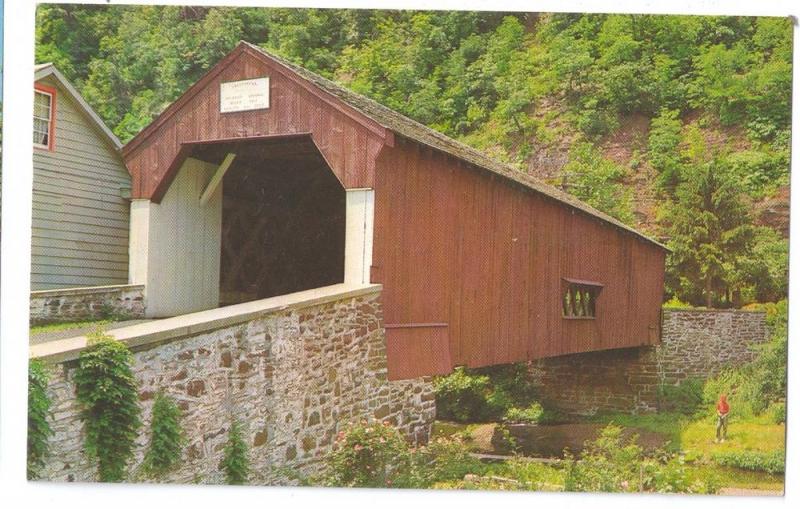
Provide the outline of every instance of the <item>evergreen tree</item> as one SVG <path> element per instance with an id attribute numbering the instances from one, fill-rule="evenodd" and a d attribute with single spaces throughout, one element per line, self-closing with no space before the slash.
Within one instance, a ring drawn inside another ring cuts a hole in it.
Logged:
<path id="1" fill-rule="evenodd" d="M 732 175 L 729 169 L 718 157 L 709 162 L 698 164 L 689 171 L 686 180 L 677 187 L 675 203 L 671 204 L 666 216 L 671 239 L 669 244 L 673 251 L 669 265 L 668 282 L 673 292 L 683 301 L 708 307 L 720 305 L 731 305 L 734 294 L 741 292 L 741 287 L 733 287 L 737 282 L 734 274 L 753 247 L 754 230 L 747 206 L 742 199 L 741 185 Z"/>

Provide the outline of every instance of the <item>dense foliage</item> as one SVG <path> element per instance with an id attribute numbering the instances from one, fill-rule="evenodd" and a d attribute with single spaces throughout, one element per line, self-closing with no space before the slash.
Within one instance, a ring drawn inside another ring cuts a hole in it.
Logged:
<path id="1" fill-rule="evenodd" d="M 480 460 L 471 456 L 460 435 L 446 438 L 439 437 L 420 447 L 414 447 L 388 422 L 363 421 L 349 424 L 338 434 L 332 451 L 325 458 L 325 469 L 319 482 L 325 486 L 416 488 L 429 488 L 440 482 L 459 481 L 466 475 L 485 472 L 485 467 Z"/>
<path id="2" fill-rule="evenodd" d="M 772 407 L 773 420 L 785 420 L 785 406 L 782 413 L 775 407 L 785 402 L 787 391 L 788 317 L 787 301 L 783 300 L 776 304 L 768 306 L 767 314 L 772 333 L 770 341 L 761 346 L 757 357 L 753 362 L 738 366 L 733 366 L 706 382 L 704 390 L 704 401 L 710 412 L 720 394 L 727 394 L 731 407 L 731 415 L 732 421 L 739 418 L 747 418 L 764 414 Z"/>
<path id="3" fill-rule="evenodd" d="M 146 473 L 152 476 L 160 476 L 172 470 L 177 464 L 181 457 L 182 448 L 185 443 L 185 436 L 180 422 L 181 412 L 175 401 L 159 391 L 155 398 L 152 411 L 151 424 L 151 436 L 149 446 L 144 458 L 143 468 Z"/>
<path id="4" fill-rule="evenodd" d="M 778 451 L 767 453 L 756 451 L 727 451 L 713 454 L 714 460 L 720 465 L 739 468 L 747 470 L 767 472 L 773 474 L 782 474 L 785 470 L 785 451 Z"/>
<path id="5" fill-rule="evenodd" d="M 52 430 L 48 420 L 50 414 L 51 400 L 47 393 L 47 388 L 49 376 L 44 365 L 41 361 L 34 359 L 29 362 L 28 375 L 28 401 L 27 472 L 28 480 L 37 478 L 41 469 L 44 465 L 44 460 L 48 451 L 48 439 L 52 434 Z"/>
<path id="6" fill-rule="evenodd" d="M 250 468 L 248 453 L 248 448 L 244 438 L 242 427 L 238 420 L 233 420 L 228 433 L 227 442 L 224 449 L 224 454 L 220 466 L 224 473 L 226 483 L 233 485 L 241 485 L 246 484 L 248 479 Z"/>
<path id="7" fill-rule="evenodd" d="M 105 482 L 117 482 L 125 479 L 127 463 L 132 457 L 139 428 L 141 424 L 137 383 L 131 371 L 132 357 L 131 352 L 125 344 L 101 332 L 97 331 L 89 335 L 88 345 L 80 354 L 75 374 L 76 398 L 82 407 L 81 416 L 85 432 L 85 449 L 89 458 L 96 460 L 99 479 Z"/>
<path id="8" fill-rule="evenodd" d="M 692 415 L 700 409 L 704 402 L 704 380 L 697 378 L 688 378 L 676 385 L 668 384 L 660 384 L 657 391 L 658 401 L 658 410 L 661 412 L 675 412 L 687 415 Z"/>
<path id="9" fill-rule="evenodd" d="M 671 493 L 715 493 L 718 488 L 714 480 L 692 481 L 680 457 L 661 452 L 646 454 L 640 446 L 636 444 L 634 437 L 627 441 L 623 439 L 621 427 L 610 425 L 601 431 L 600 435 L 596 440 L 587 442 L 580 458 L 576 460 L 569 455 L 566 460 L 565 491 L 598 492 L 648 492 Z"/>
<path id="10" fill-rule="evenodd" d="M 333 450 L 327 457 L 327 469 L 325 484 L 332 486 L 363 487 L 412 487 L 412 461 L 410 447 L 406 441 L 395 428 L 385 423 L 361 421 L 338 433 Z"/>
<path id="11" fill-rule="evenodd" d="M 131 138 L 241 39 L 253 42 L 526 171 L 532 171 L 597 207 L 666 241 L 676 252 L 668 277 L 668 293 L 692 305 L 732 306 L 754 301 L 777 301 L 786 295 L 788 246 L 782 226 L 756 223 L 755 205 L 780 195 L 788 187 L 791 84 L 792 27 L 790 18 L 747 17 L 342 10 L 153 6 L 40 5 L 37 11 L 37 61 L 54 61 L 124 142 Z M 704 200 L 720 192 L 723 203 Z M 708 181 L 709 173 L 720 173 L 719 181 Z"/>
<path id="12" fill-rule="evenodd" d="M 457 434 L 447 438 L 437 437 L 424 447 L 411 447 L 395 429 L 386 423 L 362 422 L 347 426 L 338 436 L 334 449 L 326 457 L 326 470 L 321 483 L 330 486 L 489 489 L 579 491 L 690 493 L 715 493 L 718 487 L 714 476 L 698 481 L 681 457 L 661 451 L 647 453 L 631 439 L 623 440 L 621 427 L 609 426 L 602 430 L 598 438 L 587 442 L 580 458 L 576 459 L 568 453 L 562 464 L 550 465 L 527 461 L 520 456 L 496 465 L 484 463 L 470 454 L 463 438 Z"/>
<path id="13" fill-rule="evenodd" d="M 551 422 L 558 419 L 558 415 L 551 411 L 543 408 L 535 399 L 536 391 L 528 374 L 527 365 L 523 363 L 476 369 L 467 369 L 459 366 L 449 375 L 438 377 L 434 380 L 438 418 L 463 423 L 505 420 L 512 422 L 540 423 Z"/>

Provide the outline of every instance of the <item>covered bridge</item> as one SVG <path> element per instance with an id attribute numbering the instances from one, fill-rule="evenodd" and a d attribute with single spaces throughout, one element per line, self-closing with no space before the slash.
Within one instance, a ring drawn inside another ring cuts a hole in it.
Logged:
<path id="1" fill-rule="evenodd" d="M 390 379 L 401 379 L 448 372 L 458 365 L 477 367 L 580 352 L 651 345 L 659 341 L 666 248 L 638 232 L 570 196 L 374 102 L 243 41 L 122 149 L 132 179 L 130 282 L 146 284 L 147 311 L 154 316 L 174 315 L 340 283 L 381 283 Z"/>

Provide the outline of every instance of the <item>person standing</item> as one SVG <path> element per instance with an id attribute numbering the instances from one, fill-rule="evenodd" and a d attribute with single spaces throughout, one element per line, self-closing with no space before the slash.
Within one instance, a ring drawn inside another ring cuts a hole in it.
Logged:
<path id="1" fill-rule="evenodd" d="M 727 431 L 727 423 L 730 407 L 725 394 L 721 394 L 716 407 L 718 416 L 718 420 L 716 430 L 716 443 L 725 442 Z"/>

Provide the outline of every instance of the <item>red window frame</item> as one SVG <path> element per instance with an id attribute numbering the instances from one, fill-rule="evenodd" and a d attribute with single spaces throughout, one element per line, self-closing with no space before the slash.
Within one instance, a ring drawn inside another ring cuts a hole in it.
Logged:
<path id="1" fill-rule="evenodd" d="M 57 91 L 56 88 L 36 83 L 34 86 L 35 91 L 39 91 L 51 95 L 50 116 L 48 135 L 48 143 L 47 147 L 41 146 L 34 144 L 34 149 L 52 151 L 55 149 L 55 134 L 56 112 Z"/>

